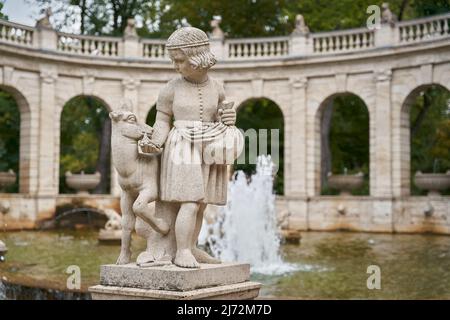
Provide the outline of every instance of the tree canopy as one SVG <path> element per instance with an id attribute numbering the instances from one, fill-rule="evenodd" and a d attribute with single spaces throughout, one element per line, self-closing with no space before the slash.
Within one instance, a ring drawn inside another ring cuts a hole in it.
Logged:
<path id="1" fill-rule="evenodd" d="M 58 28 L 80 25 L 81 34 L 122 35 L 128 18 L 136 17 L 140 24 L 138 32 L 141 36 L 152 37 L 167 37 L 178 27 L 185 23 L 198 27 L 206 31 L 211 31 L 210 21 L 216 16 L 222 16 L 221 27 L 229 38 L 286 35 L 290 34 L 294 28 L 295 16 L 300 13 L 304 16 L 305 20 L 311 31 L 316 32 L 359 27 L 364 27 L 368 16 L 366 11 L 368 6 L 375 4 L 380 6 L 385 1 L 361 0 L 341 0 L 337 1 L 321 0 L 304 0 L 300 1 L 280 0 L 235 0 L 221 1 L 199 0 L 79 0 L 28 0 L 39 4 L 42 8 L 51 5 L 58 14 L 59 18 L 55 21 Z M 390 0 L 390 9 L 402 20 L 442 13 L 450 11 L 450 2 L 446 0 Z"/>
<path id="2" fill-rule="evenodd" d="M 4 4 L 4 3 L 0 1 L 0 18 L 3 19 L 8 20 L 8 18 L 2 11 Z"/>
<path id="3" fill-rule="evenodd" d="M 19 109 L 15 100 L 11 94 L 5 91 L 0 89 L 0 172 L 4 171 L 13 170 L 18 177 L 19 171 L 19 154 L 20 132 L 20 116 Z M 4 191 L 13 192 L 18 192 L 18 179 L 17 177 L 16 182 L 13 186 L 9 187 Z"/>

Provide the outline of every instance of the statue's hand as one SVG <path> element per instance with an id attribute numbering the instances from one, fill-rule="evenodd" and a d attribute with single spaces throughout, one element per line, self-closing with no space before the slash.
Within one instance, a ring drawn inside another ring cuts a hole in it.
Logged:
<path id="1" fill-rule="evenodd" d="M 219 109 L 219 113 L 222 124 L 223 123 L 226 125 L 231 126 L 235 125 L 236 121 L 236 112 L 234 109 L 230 108 L 231 109 Z"/>
<path id="2" fill-rule="evenodd" d="M 151 142 L 145 142 L 141 140 L 139 143 L 139 145 L 143 153 L 148 154 L 156 153 L 160 153 L 162 149 L 161 148 L 160 146 L 150 141 Z"/>
<path id="3" fill-rule="evenodd" d="M 138 143 L 138 147 L 139 153 L 144 155 L 148 155 L 161 152 L 161 146 L 154 142 L 150 140 L 150 139 L 147 134 L 144 134 L 144 135 L 143 139 L 139 140 Z"/>

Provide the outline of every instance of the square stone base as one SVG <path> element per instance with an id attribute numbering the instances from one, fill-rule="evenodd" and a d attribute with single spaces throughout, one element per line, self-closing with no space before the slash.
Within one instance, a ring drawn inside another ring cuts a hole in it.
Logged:
<path id="1" fill-rule="evenodd" d="M 261 285 L 262 284 L 248 281 L 243 283 L 219 286 L 192 290 L 188 291 L 178 291 L 156 290 L 108 286 L 98 285 L 88 288 L 93 300 L 158 300 L 162 299 L 167 300 L 218 300 L 222 299 L 231 300 L 247 300 L 254 299 L 258 296 Z"/>
<path id="2" fill-rule="evenodd" d="M 253 299 L 258 296 L 261 285 L 255 282 L 250 282 L 250 264 L 231 263 L 213 264 L 202 264 L 200 268 L 195 269 L 178 267 L 172 264 L 146 267 L 139 267 L 134 263 L 124 265 L 101 265 L 100 284 L 89 288 L 93 299 L 97 300 L 110 299 L 171 299 L 180 300 L 203 299 Z"/>

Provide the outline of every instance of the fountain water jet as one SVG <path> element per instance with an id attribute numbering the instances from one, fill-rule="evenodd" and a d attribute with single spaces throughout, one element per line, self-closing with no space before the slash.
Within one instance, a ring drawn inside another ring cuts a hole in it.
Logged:
<path id="1" fill-rule="evenodd" d="M 279 253 L 280 241 L 280 236 L 278 232 L 275 207 L 275 195 L 273 191 L 273 178 L 274 166 L 270 156 L 259 156 L 257 160 L 256 173 L 252 175 L 250 182 L 242 171 L 238 171 L 233 181 L 229 184 L 227 205 L 219 210 L 215 223 L 208 226 L 209 232 L 204 229 L 198 242 L 207 244 L 214 255 L 224 261 L 244 261 L 251 264 L 252 272 L 264 274 L 280 274 L 296 270 L 296 266 L 284 263 Z"/>

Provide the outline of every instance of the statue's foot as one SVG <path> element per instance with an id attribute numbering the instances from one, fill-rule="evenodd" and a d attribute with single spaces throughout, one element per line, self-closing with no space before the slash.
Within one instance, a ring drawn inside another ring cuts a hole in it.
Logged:
<path id="1" fill-rule="evenodd" d="M 116 263 L 117 265 L 121 265 L 130 263 L 131 257 L 131 252 L 129 251 L 125 252 L 121 252 L 118 259 L 117 259 Z"/>
<path id="2" fill-rule="evenodd" d="M 177 250 L 176 255 L 174 260 L 174 264 L 180 267 L 191 268 L 198 268 L 201 266 L 200 265 L 197 261 L 189 249 L 183 249 L 181 250 Z"/>
<path id="3" fill-rule="evenodd" d="M 220 260 L 213 257 L 206 252 L 198 248 L 193 248 L 192 253 L 195 258 L 199 263 L 214 264 L 220 264 L 221 262 Z"/>
<path id="4" fill-rule="evenodd" d="M 156 259 L 152 253 L 145 251 L 143 252 L 141 252 L 138 256 L 136 262 L 138 265 L 146 263 L 154 262 Z"/>

